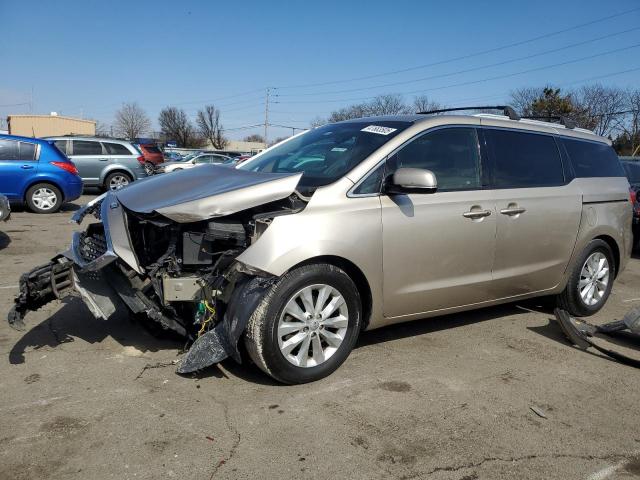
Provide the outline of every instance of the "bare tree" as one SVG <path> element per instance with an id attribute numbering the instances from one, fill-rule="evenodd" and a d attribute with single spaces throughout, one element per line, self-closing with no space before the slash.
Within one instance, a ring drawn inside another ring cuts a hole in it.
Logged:
<path id="1" fill-rule="evenodd" d="M 100 137 L 104 137 L 106 138 L 111 137 L 111 130 L 110 126 L 98 120 L 96 120 L 95 131 L 96 136 Z"/>
<path id="2" fill-rule="evenodd" d="M 258 134 L 252 134 L 250 135 L 245 137 L 243 140 L 247 142 L 252 142 L 265 143 L 265 140 L 263 136 Z"/>
<path id="3" fill-rule="evenodd" d="M 272 146 L 281 142 L 291 137 L 287 136 L 282 136 L 284 137 L 279 137 L 269 143 L 269 146 Z"/>
<path id="4" fill-rule="evenodd" d="M 625 114 L 617 115 L 617 124 L 622 133 L 615 139 L 614 145 L 618 151 L 632 155 L 636 155 L 640 154 L 640 90 L 636 89 L 630 89 L 625 92 L 625 103 L 624 110 Z"/>
<path id="5" fill-rule="evenodd" d="M 544 91 L 544 87 L 525 87 L 512 91 L 510 95 L 511 99 L 510 103 L 521 116 L 532 116 L 532 106 L 535 100 L 543 97 Z"/>
<path id="6" fill-rule="evenodd" d="M 583 86 L 572 95 L 572 99 L 574 106 L 574 112 L 572 116 L 581 127 L 591 129 L 598 135 L 607 136 L 612 134 L 617 128 L 619 123 L 616 117 L 613 113 L 623 110 L 627 99 L 625 92 L 621 89 L 614 87 L 605 87 L 599 84 Z"/>
<path id="7" fill-rule="evenodd" d="M 401 94 L 384 94 L 376 97 L 368 104 L 369 108 L 369 115 L 393 115 L 407 113 L 412 109 L 406 105 Z"/>
<path id="8" fill-rule="evenodd" d="M 151 123 L 145 112 L 136 102 L 122 104 L 121 108 L 115 114 L 114 128 L 117 135 L 122 136 L 128 139 L 133 139 L 138 137 L 147 132 L 151 128 Z"/>
<path id="9" fill-rule="evenodd" d="M 415 113 L 441 109 L 445 107 L 441 104 L 437 102 L 432 100 L 425 95 L 414 97 L 412 104 L 412 108 Z"/>
<path id="10" fill-rule="evenodd" d="M 203 140 L 197 133 L 188 118 L 184 110 L 173 107 L 166 107 L 160 111 L 158 120 L 162 133 L 167 139 L 174 140 L 182 147 L 189 148 L 202 146 Z"/>
<path id="11" fill-rule="evenodd" d="M 220 111 L 213 105 L 207 105 L 203 110 L 199 110 L 197 115 L 196 122 L 202 136 L 209 141 L 213 148 L 219 150 L 224 149 L 228 143 L 227 139 L 223 136 L 223 128 L 220 119 Z"/>
<path id="12" fill-rule="evenodd" d="M 319 116 L 316 116 L 315 118 L 310 121 L 310 128 L 315 128 L 326 124 L 327 122 L 327 120 Z"/>

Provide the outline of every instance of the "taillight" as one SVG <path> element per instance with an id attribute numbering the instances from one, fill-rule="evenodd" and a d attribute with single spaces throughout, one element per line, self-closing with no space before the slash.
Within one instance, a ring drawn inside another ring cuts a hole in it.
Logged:
<path id="1" fill-rule="evenodd" d="M 637 193 L 634 189 L 630 189 L 630 200 L 632 204 L 632 205 L 636 203 L 637 197 Z"/>
<path id="2" fill-rule="evenodd" d="M 145 163 L 145 159 L 144 156 L 140 155 L 142 156 L 138 156 L 137 159 L 140 164 L 144 164 Z"/>
<path id="3" fill-rule="evenodd" d="M 54 162 L 50 162 L 50 164 L 62 169 L 72 174 L 77 175 L 78 171 L 74 164 L 70 162 L 62 162 L 52 161 Z"/>

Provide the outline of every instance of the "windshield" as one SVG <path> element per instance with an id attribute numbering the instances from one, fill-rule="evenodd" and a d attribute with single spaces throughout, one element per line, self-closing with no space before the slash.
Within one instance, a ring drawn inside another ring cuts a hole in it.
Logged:
<path id="1" fill-rule="evenodd" d="M 263 154 L 259 158 L 237 167 L 240 169 L 263 172 L 278 173 L 304 173 L 298 188 L 305 189 L 312 189 L 332 183 L 342 177 L 360 163 L 381 146 L 412 124 L 410 122 L 396 121 L 377 121 L 372 119 L 368 121 L 331 124 L 309 131 Z"/>

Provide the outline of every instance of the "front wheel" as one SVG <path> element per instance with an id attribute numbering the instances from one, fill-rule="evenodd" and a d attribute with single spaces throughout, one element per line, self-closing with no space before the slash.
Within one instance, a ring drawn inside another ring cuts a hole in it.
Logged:
<path id="1" fill-rule="evenodd" d="M 59 210 L 63 202 L 62 194 L 58 188 L 50 184 L 44 183 L 40 183 L 29 188 L 26 194 L 26 201 L 28 206 L 33 212 L 41 214 L 48 213 L 53 213 Z"/>
<path id="2" fill-rule="evenodd" d="M 344 362 L 353 348 L 360 332 L 362 320 L 361 300 L 357 288 L 349 276 L 340 268 L 327 264 L 313 264 L 299 267 L 282 276 L 267 293 L 249 320 L 245 340 L 249 356 L 263 371 L 277 380 L 289 384 L 306 383 L 328 376 Z"/>
<path id="3" fill-rule="evenodd" d="M 596 239 L 588 244 L 574 267 L 565 289 L 558 297 L 558 306 L 566 310 L 573 316 L 590 316 L 599 311 L 605 304 L 611 292 L 615 275 L 615 265 L 611 249 L 606 242 Z"/>

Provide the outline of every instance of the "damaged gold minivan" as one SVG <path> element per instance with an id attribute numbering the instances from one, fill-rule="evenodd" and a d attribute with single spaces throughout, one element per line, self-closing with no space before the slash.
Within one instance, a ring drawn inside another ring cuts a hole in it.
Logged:
<path id="1" fill-rule="evenodd" d="M 73 216 L 79 224 L 87 214 L 98 219 L 73 236 L 71 249 L 22 276 L 19 295 L 9 317 L 10 325 L 24 329 L 24 313 L 69 294 L 79 295 L 95 317 L 106 320 L 124 308 L 194 342 L 177 367 L 180 373 L 196 371 L 230 356 L 241 361 L 240 342 L 244 342 L 249 357 L 266 373 L 284 383 L 305 383 L 329 375 L 347 358 L 362 330 L 538 296 L 556 296 L 561 306 L 577 317 L 595 314 L 606 302 L 616 276 L 630 257 L 632 210 L 626 176 L 608 140 L 572 126 L 520 119 L 511 108 L 503 107 L 504 115 L 423 114 L 365 118 L 326 125 L 288 139 L 235 168 L 208 165 L 169 175 L 157 175 L 94 199 Z"/>

